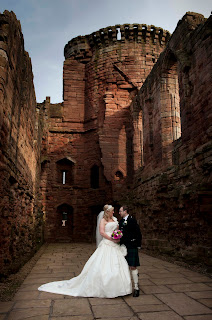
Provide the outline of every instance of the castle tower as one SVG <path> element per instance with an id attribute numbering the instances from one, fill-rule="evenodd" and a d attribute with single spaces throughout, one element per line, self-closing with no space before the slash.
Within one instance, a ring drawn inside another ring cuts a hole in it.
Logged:
<path id="1" fill-rule="evenodd" d="M 43 181 L 48 181 L 47 185 L 43 182 L 42 194 L 46 217 L 46 239 L 59 240 L 66 227 L 61 227 L 63 208 L 70 212 L 67 222 L 67 234 L 70 239 L 78 240 L 82 237 L 86 239 L 91 239 L 96 225 L 96 215 L 102 208 L 105 203 L 113 201 L 115 195 L 121 192 L 123 184 L 132 177 L 133 171 L 132 156 L 132 132 L 129 108 L 133 98 L 141 87 L 164 48 L 170 36 L 169 32 L 157 27 L 138 24 L 124 24 L 102 29 L 89 35 L 76 37 L 67 43 L 64 50 L 65 59 L 63 73 L 64 88 L 63 93 L 64 102 L 60 105 L 52 105 L 46 100 L 46 107 L 48 111 L 49 127 L 46 139 L 45 154 L 43 166 L 45 171 Z M 82 232 L 82 224 L 85 228 Z M 60 231 L 57 225 L 60 224 Z M 89 222 L 93 220 L 93 225 Z"/>

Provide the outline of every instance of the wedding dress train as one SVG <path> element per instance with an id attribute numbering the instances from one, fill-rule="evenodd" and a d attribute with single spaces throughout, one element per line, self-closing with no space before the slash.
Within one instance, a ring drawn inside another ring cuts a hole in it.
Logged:
<path id="1" fill-rule="evenodd" d="M 52 282 L 43 285 L 38 288 L 38 290 L 42 291 L 73 296 L 108 298 L 113 298 L 118 296 L 122 296 L 132 293 L 132 288 L 129 267 L 125 259 L 120 245 L 104 238 L 103 238 L 98 247 L 86 263 L 81 273 L 76 277 L 69 280 Z M 109 236 L 117 228 L 118 224 L 117 219 L 113 222 L 108 222 L 105 227 L 105 231 Z"/>

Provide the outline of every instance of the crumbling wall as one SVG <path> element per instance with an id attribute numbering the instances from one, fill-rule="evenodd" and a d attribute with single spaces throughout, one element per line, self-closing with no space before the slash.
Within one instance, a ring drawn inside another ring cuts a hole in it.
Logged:
<path id="1" fill-rule="evenodd" d="M 144 246 L 148 249 L 170 254 L 196 263 L 201 262 L 209 266 L 211 262 L 211 233 L 210 229 L 212 206 L 211 164 L 212 147 L 211 140 L 212 134 L 211 111 L 211 71 L 212 67 L 211 54 L 212 47 L 211 36 L 211 17 L 207 20 L 201 15 L 193 13 L 187 13 L 179 23 L 166 48 L 159 58 L 131 106 L 134 132 L 134 150 L 139 154 L 140 160 L 134 163 L 135 172 L 134 183 L 127 200 L 140 223 L 144 237 Z M 139 144 L 139 136 L 143 137 Z"/>
<path id="2" fill-rule="evenodd" d="M 73 129 L 73 123 L 65 120 L 62 115 L 63 113 L 63 104 L 51 104 L 48 97 L 44 103 L 48 120 L 43 141 L 41 167 L 41 190 L 45 224 L 45 240 L 50 241 L 95 241 L 96 216 L 102 209 L 105 202 L 111 201 L 111 193 L 109 184 L 104 177 L 102 165 L 100 159 L 100 153 L 98 141 L 98 136 L 95 130 L 86 131 L 78 129 L 78 123 L 76 123 L 76 129 Z M 67 218 L 63 226 L 61 221 Z M 95 172 L 91 173 L 94 167 Z M 68 214 L 65 218 L 63 214 Z"/>
<path id="3" fill-rule="evenodd" d="M 45 239 L 49 241 L 92 241 L 95 237 L 96 216 L 105 203 L 121 204 L 125 201 L 130 207 L 130 212 L 135 214 L 140 224 L 144 238 L 144 248 L 170 254 L 190 261 L 210 264 L 210 233 L 209 229 L 211 208 L 211 89 L 211 17 L 207 21 L 201 14 L 187 13 L 179 23 L 171 39 L 168 32 L 156 27 L 137 24 L 131 25 L 119 25 L 102 29 L 90 35 L 73 39 L 65 46 L 65 57 L 63 73 L 64 89 L 64 102 L 51 105 L 49 96 L 43 103 L 36 105 L 30 58 L 24 49 L 21 27 L 14 14 L 6 11 L 0 17 L 0 157 L 1 227 L 0 266 L 3 274 L 17 270 L 31 255 L 42 241 L 42 222 L 44 217 L 45 227 Z"/>
<path id="4" fill-rule="evenodd" d="M 64 102 L 60 105 L 53 105 L 46 102 L 48 113 L 49 132 L 46 141 L 47 149 L 45 166 L 47 183 L 46 189 L 42 190 L 45 213 L 45 236 L 47 240 L 64 240 L 86 241 L 95 239 L 96 216 L 107 202 L 113 202 L 114 193 L 120 193 L 126 178 L 132 176 L 132 151 L 129 107 L 132 100 L 142 85 L 158 57 L 163 50 L 170 36 L 168 32 L 156 27 L 155 26 L 137 25 L 122 25 L 104 28 L 90 35 L 72 39 L 65 47 L 64 53 L 65 57 L 63 73 L 64 88 L 63 92 Z M 63 171 L 65 175 L 73 174 L 73 180 L 63 184 L 61 175 L 58 181 L 58 170 Z M 66 225 L 62 227 L 62 214 L 59 209 L 69 211 Z M 61 165 L 67 163 L 67 167 Z"/>
<path id="5" fill-rule="evenodd" d="M 28 53 L 24 49 L 24 42 L 20 24 L 13 12 L 5 11 L 0 17 L 0 129 L 0 194 L 1 192 L 0 219 L 1 230 L 0 235 L 0 263 L 1 275 L 16 271 L 35 251 L 42 241 L 42 215 L 39 209 L 38 193 L 39 179 L 40 155 L 40 143 L 42 136 L 42 110 L 37 108 L 33 82 L 33 77 L 31 63 Z"/>
<path id="6" fill-rule="evenodd" d="M 164 49 L 169 38 L 170 33 L 160 28 L 139 24 L 125 24 L 105 28 L 86 36 L 73 39 L 65 46 L 64 79 L 64 118 L 73 122 L 76 118 L 86 130 L 93 128 L 98 130 L 100 147 L 102 156 L 101 161 L 104 167 L 104 173 L 107 180 L 112 182 L 115 188 L 117 176 L 117 172 L 121 172 L 123 178 L 129 177 L 132 172 L 131 159 L 132 154 L 130 130 L 130 120 L 129 107 L 132 100 L 140 89 L 159 56 Z"/>

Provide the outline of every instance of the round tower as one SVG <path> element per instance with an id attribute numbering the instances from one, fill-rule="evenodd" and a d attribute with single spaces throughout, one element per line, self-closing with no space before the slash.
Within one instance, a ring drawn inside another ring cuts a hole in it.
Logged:
<path id="1" fill-rule="evenodd" d="M 129 107 L 133 98 L 141 87 L 161 53 L 164 49 L 170 36 L 169 32 L 153 25 L 149 26 L 142 24 L 126 24 L 122 25 L 110 26 L 88 35 L 76 37 L 67 43 L 64 50 L 65 59 L 64 66 L 64 121 L 74 121 L 73 125 L 84 130 L 98 129 L 101 159 L 104 169 L 104 173 L 108 181 L 116 183 L 120 183 L 123 178 L 131 174 L 132 153 L 131 150 L 131 133 L 129 129 Z"/>

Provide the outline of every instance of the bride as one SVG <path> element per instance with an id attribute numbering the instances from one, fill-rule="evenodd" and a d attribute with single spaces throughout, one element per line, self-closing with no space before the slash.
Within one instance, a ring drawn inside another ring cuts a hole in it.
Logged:
<path id="1" fill-rule="evenodd" d="M 124 248 L 117 243 L 117 240 L 114 240 L 110 237 L 113 231 L 118 228 L 118 220 L 113 216 L 114 208 L 110 205 L 105 205 L 104 210 L 99 213 L 97 224 L 97 243 L 98 247 L 86 263 L 81 273 L 76 277 L 69 280 L 52 282 L 43 285 L 38 288 L 38 290 L 42 291 L 73 296 L 108 298 L 113 298 L 119 296 L 123 296 L 131 293 L 132 291 L 131 281 L 129 267 L 124 257 Z"/>

